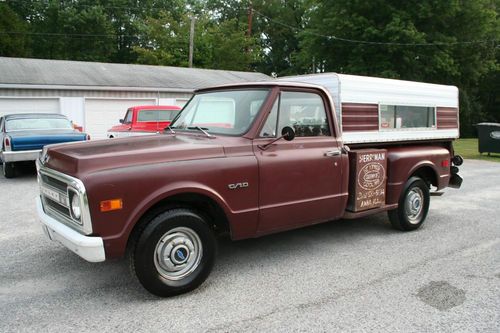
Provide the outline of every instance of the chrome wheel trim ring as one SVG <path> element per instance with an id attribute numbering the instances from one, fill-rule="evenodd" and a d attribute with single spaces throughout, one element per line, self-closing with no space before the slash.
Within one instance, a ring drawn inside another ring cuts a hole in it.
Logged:
<path id="1" fill-rule="evenodd" d="M 166 232 L 157 243 L 154 254 L 154 264 L 160 275 L 167 280 L 176 281 L 183 279 L 188 276 L 196 270 L 200 264 L 203 253 L 203 248 L 201 240 L 196 232 L 190 228 L 184 227 L 176 227 Z"/>
<path id="2" fill-rule="evenodd" d="M 416 224 L 420 223 L 424 212 L 424 202 L 425 200 L 423 191 L 418 187 L 413 187 L 407 194 L 405 201 L 405 213 L 408 219 L 411 224 Z"/>

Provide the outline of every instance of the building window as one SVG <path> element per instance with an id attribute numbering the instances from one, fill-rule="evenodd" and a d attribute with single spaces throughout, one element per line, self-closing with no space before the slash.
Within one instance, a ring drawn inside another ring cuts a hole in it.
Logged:
<path id="1" fill-rule="evenodd" d="M 380 128 L 383 129 L 417 128 L 436 128 L 435 107 L 414 106 L 390 105 L 380 104 Z"/>

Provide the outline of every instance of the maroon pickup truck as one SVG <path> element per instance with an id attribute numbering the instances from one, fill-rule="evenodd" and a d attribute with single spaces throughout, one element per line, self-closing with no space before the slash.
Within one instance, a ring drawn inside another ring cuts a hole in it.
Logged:
<path id="1" fill-rule="evenodd" d="M 349 219 L 387 211 L 393 227 L 406 231 L 418 229 L 425 220 L 429 209 L 430 189 L 440 190 L 448 186 L 460 187 L 461 179 L 457 173 L 461 158 L 453 154 L 452 141 L 458 134 L 458 104 L 456 87 L 433 86 L 437 100 L 405 105 L 393 96 L 391 104 L 372 104 L 364 98 L 356 104 L 345 89 L 341 92 L 308 83 L 273 81 L 261 83 L 249 83 L 198 90 L 193 97 L 163 134 L 139 137 L 50 146 L 44 150 L 37 164 L 40 196 L 37 200 L 37 210 L 44 230 L 50 239 L 58 241 L 86 260 L 96 262 L 126 256 L 135 275 L 147 291 L 160 296 L 169 296 L 187 292 L 199 286 L 208 276 L 214 264 L 216 251 L 216 235 L 227 233 L 234 241 L 340 219 Z M 344 104 L 341 94 L 347 94 L 351 100 Z M 371 128 L 373 115 L 378 126 Z M 374 89 L 380 89 L 380 83 L 374 82 Z"/>

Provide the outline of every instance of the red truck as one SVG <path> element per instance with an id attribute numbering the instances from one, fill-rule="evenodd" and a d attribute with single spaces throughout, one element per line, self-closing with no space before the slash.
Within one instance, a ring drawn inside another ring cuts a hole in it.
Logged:
<path id="1" fill-rule="evenodd" d="M 148 291 L 159 296 L 169 296 L 187 292 L 197 287 L 208 277 L 215 260 L 217 234 L 229 234 L 234 241 L 339 219 L 351 219 L 387 211 L 393 227 L 404 231 L 415 230 L 424 223 L 429 209 L 430 189 L 440 190 L 449 186 L 460 188 L 461 181 L 457 167 L 463 160 L 453 152 L 452 141 L 458 134 L 458 90 L 454 87 L 402 81 L 331 75 L 328 80 L 338 80 L 336 87 L 327 82 L 322 86 L 301 82 L 311 80 L 307 77 L 289 78 L 285 81 L 237 84 L 198 90 L 163 135 L 51 146 L 43 151 L 37 164 L 40 196 L 37 200 L 37 211 L 44 230 L 50 239 L 58 241 L 86 260 L 96 262 L 127 256 L 133 273 Z M 370 88 L 375 99 L 370 100 Z"/>
<path id="2" fill-rule="evenodd" d="M 150 134 L 162 132 L 164 128 L 168 126 L 181 109 L 180 107 L 171 105 L 147 105 L 143 106 L 136 106 L 128 109 L 123 119 L 119 120 L 120 124 L 116 125 L 109 129 L 107 134 L 108 138 L 116 138 Z"/>

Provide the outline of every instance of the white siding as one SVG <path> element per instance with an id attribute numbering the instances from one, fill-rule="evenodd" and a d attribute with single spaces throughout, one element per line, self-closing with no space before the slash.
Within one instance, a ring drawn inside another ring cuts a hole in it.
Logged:
<path id="1" fill-rule="evenodd" d="M 160 98 L 158 104 L 159 105 L 175 105 L 175 103 L 176 99 L 174 98 Z"/>
<path id="2" fill-rule="evenodd" d="M 119 119 L 123 118 L 128 108 L 140 105 L 156 105 L 156 99 L 85 99 L 85 125 L 84 130 L 90 135 L 92 140 L 99 139 L 105 139 L 108 128 L 109 129 L 113 126 L 119 124 Z"/>
<path id="3" fill-rule="evenodd" d="M 59 98 L 6 98 L 0 97 L 0 117 L 6 114 L 23 113 L 59 113 Z"/>
<path id="4" fill-rule="evenodd" d="M 60 109 L 61 113 L 69 118 L 74 124 L 79 126 L 83 126 L 85 120 L 84 117 L 84 104 L 85 100 L 81 97 L 60 97 Z"/>

